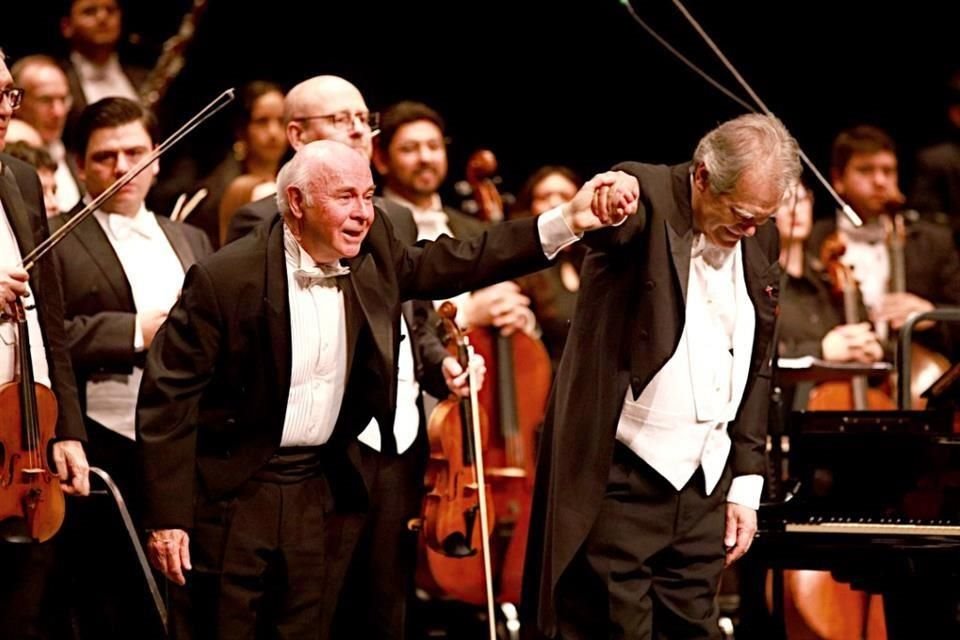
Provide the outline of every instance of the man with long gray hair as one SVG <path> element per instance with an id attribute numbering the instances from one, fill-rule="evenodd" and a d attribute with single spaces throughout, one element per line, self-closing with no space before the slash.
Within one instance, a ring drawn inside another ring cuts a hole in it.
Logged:
<path id="1" fill-rule="evenodd" d="M 716 596 L 721 570 L 747 551 L 756 529 L 756 514 L 762 489 L 773 330 L 779 282 L 778 235 L 773 225 L 763 226 L 777 209 L 786 188 L 800 173 L 797 144 L 779 121 L 769 116 L 746 115 L 720 125 L 700 141 L 692 162 L 670 167 L 627 162 L 617 168 L 635 177 L 641 193 L 639 212 L 621 226 L 593 235 L 583 267 L 580 297 L 542 436 L 525 577 L 525 616 L 550 638 L 719 638 Z M 583 389 L 597 390 L 585 399 Z"/>

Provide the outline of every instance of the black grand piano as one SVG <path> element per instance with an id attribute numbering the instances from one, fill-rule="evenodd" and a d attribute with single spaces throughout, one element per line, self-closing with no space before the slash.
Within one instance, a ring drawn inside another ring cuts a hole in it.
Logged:
<path id="1" fill-rule="evenodd" d="M 863 591 L 885 594 L 888 633 L 890 638 L 960 638 L 960 627 L 950 628 L 960 617 L 953 609 L 960 598 L 960 435 L 952 433 L 952 414 L 944 412 L 815 412 L 798 414 L 790 441 L 790 475 L 795 481 L 781 503 L 761 507 L 759 531 L 751 551 L 755 562 L 776 569 L 811 569 L 831 571 L 835 578 Z"/>
<path id="2" fill-rule="evenodd" d="M 960 436 L 954 429 L 960 386 L 960 365 L 955 365 L 930 391 L 930 410 L 909 410 L 909 399 L 900 396 L 901 411 L 801 412 L 792 414 L 786 429 L 789 436 L 786 480 L 771 502 L 760 507 L 758 535 L 751 549 L 753 563 L 776 569 L 809 569 L 830 571 L 835 578 L 861 590 L 883 594 L 889 639 L 960 640 Z"/>

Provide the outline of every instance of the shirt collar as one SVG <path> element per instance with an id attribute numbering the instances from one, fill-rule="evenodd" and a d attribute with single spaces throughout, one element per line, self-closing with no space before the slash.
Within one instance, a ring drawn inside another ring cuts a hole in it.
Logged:
<path id="1" fill-rule="evenodd" d="M 383 193 L 384 197 L 388 198 L 410 209 L 415 215 L 420 214 L 429 214 L 442 213 L 446 216 L 443 210 L 442 202 L 438 193 L 434 193 L 432 197 L 430 206 L 425 208 L 417 206 L 411 202 L 387 188 L 385 188 Z"/>

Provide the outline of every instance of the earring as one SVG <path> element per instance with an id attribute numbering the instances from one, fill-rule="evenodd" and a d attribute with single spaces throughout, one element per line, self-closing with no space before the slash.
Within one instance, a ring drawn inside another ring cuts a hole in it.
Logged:
<path id="1" fill-rule="evenodd" d="M 243 162 L 246 158 L 248 153 L 247 146 L 245 142 L 241 140 L 238 140 L 233 144 L 232 149 L 234 158 L 239 162 Z"/>

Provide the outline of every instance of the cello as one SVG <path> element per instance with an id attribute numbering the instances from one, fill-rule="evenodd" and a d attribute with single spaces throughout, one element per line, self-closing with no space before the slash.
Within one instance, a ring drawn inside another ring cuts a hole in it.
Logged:
<path id="1" fill-rule="evenodd" d="M 911 363 L 910 380 L 906 382 L 898 381 L 897 384 L 909 384 L 912 408 L 923 409 L 926 405 L 926 398 L 922 397 L 923 392 L 939 379 L 950 367 L 950 361 L 941 354 L 915 342 L 911 346 Z M 881 220 L 886 232 L 886 241 L 890 264 L 890 274 L 888 288 L 889 293 L 902 293 L 907 291 L 906 280 L 906 261 L 905 257 L 906 227 L 903 213 L 891 215 L 882 215 Z M 893 203 L 899 205 L 905 201 L 901 193 Z"/>
<path id="2" fill-rule="evenodd" d="M 56 534 L 63 522 L 65 513 L 64 495 L 58 478 L 49 465 L 47 453 L 54 438 L 58 407 L 53 391 L 44 385 L 37 383 L 34 378 L 27 318 L 23 302 L 19 298 L 12 303 L 12 317 L 17 325 L 17 370 L 13 381 L 0 385 L 0 462 L 0 522 L 13 518 L 24 522 L 23 532 L 5 537 L 11 542 L 47 541 Z"/>
<path id="3" fill-rule="evenodd" d="M 472 329 L 468 334 L 476 352 L 483 356 L 487 367 L 487 384 L 480 390 L 479 401 L 491 419 L 491 434 L 487 452 L 488 466 L 487 479 L 492 485 L 502 540 L 505 544 L 499 565 L 498 602 L 519 603 L 528 535 L 536 457 L 535 434 L 544 417 L 552 379 L 552 369 L 549 354 L 541 341 L 522 332 L 505 336 L 493 326 Z M 491 150 L 479 150 L 471 156 L 467 166 L 467 179 L 471 186 L 482 218 L 491 221 L 503 219 L 503 204 L 493 179 L 498 164 Z"/>
<path id="4" fill-rule="evenodd" d="M 837 582 L 827 571 L 787 570 L 784 574 L 785 621 L 788 637 L 810 637 L 826 640 L 887 640 L 881 596 L 854 589 L 846 583 Z M 832 381 L 819 384 L 811 390 L 807 406 L 808 411 L 839 410 L 892 410 L 896 408 L 894 401 L 879 389 L 869 387 L 866 377 L 856 376 L 849 381 Z M 846 247 L 835 234 L 826 239 L 821 250 L 821 259 L 831 282 L 833 294 L 842 300 L 846 325 L 860 322 L 860 294 L 851 269 L 840 261 Z"/>
<path id="5" fill-rule="evenodd" d="M 469 374 L 470 396 L 462 399 L 453 396 L 439 403 L 432 413 L 428 426 L 430 453 L 427 482 L 433 485 L 423 502 L 422 521 L 420 525 L 426 560 L 433 581 L 445 594 L 458 600 L 478 604 L 486 603 L 490 639 L 495 640 L 494 592 L 490 540 L 495 524 L 493 496 L 484 480 L 484 444 L 489 428 L 477 398 L 476 378 Z M 464 370 L 469 369 L 472 352 L 468 339 L 461 334 L 455 324 L 456 306 L 446 301 L 439 310 L 447 344 L 456 348 L 457 359 Z"/>

